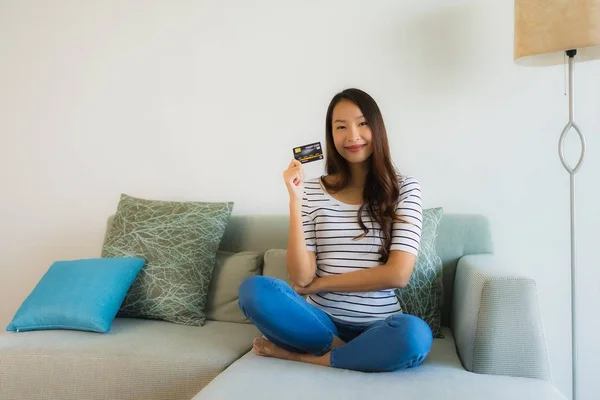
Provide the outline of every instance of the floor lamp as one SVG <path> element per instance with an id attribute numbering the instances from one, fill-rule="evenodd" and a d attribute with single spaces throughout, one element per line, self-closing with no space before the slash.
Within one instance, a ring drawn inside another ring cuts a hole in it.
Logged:
<path id="1" fill-rule="evenodd" d="M 532 66 L 547 66 L 568 63 L 568 103 L 569 119 L 560 136 L 558 150 L 560 160 L 570 176 L 570 216 L 571 260 L 572 370 L 572 400 L 577 398 L 577 354 L 576 286 L 575 211 L 574 178 L 582 163 L 586 149 L 585 137 L 575 122 L 574 117 L 574 61 L 579 62 L 600 59 L 600 0 L 515 0 L 514 41 L 514 58 L 517 64 Z M 577 135 L 581 144 L 581 152 L 577 163 L 572 167 L 565 158 L 564 150 L 565 138 L 572 129 Z"/>

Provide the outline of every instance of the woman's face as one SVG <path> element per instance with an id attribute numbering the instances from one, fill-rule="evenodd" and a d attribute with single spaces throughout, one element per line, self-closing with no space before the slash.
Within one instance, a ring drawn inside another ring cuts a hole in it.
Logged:
<path id="1" fill-rule="evenodd" d="M 351 101 L 344 99 L 337 103 L 333 109 L 332 118 L 332 129 L 333 141 L 336 149 L 343 158 L 350 163 L 361 163 L 367 160 L 373 152 L 372 141 L 372 133 L 368 124 L 359 107 Z"/>

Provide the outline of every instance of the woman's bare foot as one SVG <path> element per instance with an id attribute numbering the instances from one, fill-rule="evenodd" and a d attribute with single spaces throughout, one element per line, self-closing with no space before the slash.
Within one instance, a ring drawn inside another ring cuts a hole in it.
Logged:
<path id="1" fill-rule="evenodd" d="M 303 362 L 324 366 L 330 366 L 330 351 L 321 356 L 317 356 L 309 354 L 301 354 L 288 351 L 279 347 L 264 337 L 254 339 L 253 344 L 253 348 L 256 354 L 260 356 L 272 357 L 287 360 Z M 334 348 L 345 344 L 343 341 L 336 337 L 335 336 L 331 347 Z"/>
<path id="2" fill-rule="evenodd" d="M 253 342 L 253 349 L 256 354 L 262 356 L 271 357 L 290 360 L 294 359 L 294 355 L 291 352 L 281 348 L 274 344 L 274 343 L 263 337 L 255 338 Z"/>
<path id="3" fill-rule="evenodd" d="M 346 343 L 336 336 L 334 336 L 333 339 L 331 347 L 331 351 L 332 350 L 335 348 L 343 345 L 346 344 Z"/>

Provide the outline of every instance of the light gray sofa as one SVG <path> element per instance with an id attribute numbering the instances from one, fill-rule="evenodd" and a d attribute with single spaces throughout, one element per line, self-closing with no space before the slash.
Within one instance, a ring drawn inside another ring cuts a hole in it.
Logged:
<path id="1" fill-rule="evenodd" d="M 419 399 L 565 399 L 552 385 L 534 280 L 509 273 L 493 263 L 491 235 L 487 220 L 482 215 L 444 215 L 440 228 L 437 247 L 444 264 L 444 339 L 435 339 L 431 353 L 422 365 L 413 369 L 391 373 L 362 373 L 259 357 L 250 352 L 252 339 L 260 333 L 249 323 L 209 321 L 202 327 L 189 327 L 165 322 L 116 318 L 110 333 L 100 334 L 72 331 L 50 331 L 11 333 L 0 336 L 0 399 L 6 399 L 257 399 L 365 399 L 374 396 Z M 233 215 L 221 244 L 221 250 L 235 252 L 250 250 L 264 253 L 271 267 L 262 273 L 285 278 L 285 265 L 280 261 L 274 269 L 271 249 L 285 249 L 288 225 L 287 216 L 245 216 Z"/>

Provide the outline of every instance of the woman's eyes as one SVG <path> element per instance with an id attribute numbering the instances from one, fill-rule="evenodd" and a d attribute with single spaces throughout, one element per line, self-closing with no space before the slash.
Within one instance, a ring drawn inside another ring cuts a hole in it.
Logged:
<path id="1" fill-rule="evenodd" d="M 359 127 L 366 126 L 369 124 L 365 121 L 358 123 L 358 125 Z M 346 129 L 346 127 L 341 125 L 336 127 L 336 130 L 339 130 Z"/>

